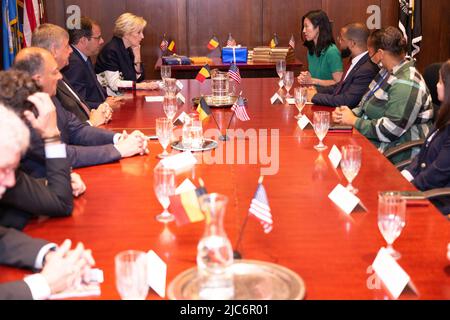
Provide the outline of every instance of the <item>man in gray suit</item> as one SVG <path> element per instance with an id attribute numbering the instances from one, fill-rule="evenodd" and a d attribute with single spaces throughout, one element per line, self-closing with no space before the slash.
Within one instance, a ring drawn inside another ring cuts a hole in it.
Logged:
<path id="1" fill-rule="evenodd" d="M 73 249 L 71 249 L 71 240 L 65 240 L 62 245 L 58 247 L 54 244 L 40 239 L 34 239 L 16 230 L 0 227 L 0 264 L 30 269 L 41 270 L 41 272 L 26 276 L 23 280 L 0 284 L 0 300 L 9 299 L 33 299 L 38 300 L 47 299 L 53 294 L 58 293 L 70 288 L 75 283 L 81 280 L 95 263 L 89 250 L 85 250 L 84 246 L 81 242 Z M 11 111 L 0 105 L 0 155 L 0 200 L 7 189 L 15 186 L 15 170 L 19 163 L 20 157 L 28 147 L 29 139 L 29 131 L 22 121 Z M 44 117 L 40 117 L 39 121 L 45 121 Z M 32 117 L 29 112 L 28 116 Z"/>

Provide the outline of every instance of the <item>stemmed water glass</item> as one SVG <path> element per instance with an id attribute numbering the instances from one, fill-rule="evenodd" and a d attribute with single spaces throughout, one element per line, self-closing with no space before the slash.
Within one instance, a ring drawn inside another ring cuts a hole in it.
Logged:
<path id="1" fill-rule="evenodd" d="M 163 109 L 168 119 L 172 122 L 177 112 L 177 100 L 176 96 L 172 93 L 167 93 L 164 97 L 163 105 Z"/>
<path id="2" fill-rule="evenodd" d="M 279 77 L 280 78 L 279 83 L 280 91 L 283 86 L 283 78 L 286 71 L 286 61 L 284 60 L 277 60 L 276 65 L 276 70 Z"/>
<path id="3" fill-rule="evenodd" d="M 156 134 L 160 143 L 164 150 L 163 153 L 159 154 L 158 157 L 160 158 L 164 158 L 168 156 L 167 148 L 171 140 L 172 132 L 172 122 L 170 119 L 166 118 L 157 118 L 156 121 Z"/>
<path id="4" fill-rule="evenodd" d="M 378 226 L 383 237 L 387 243 L 387 252 L 395 259 L 399 259 L 402 255 L 393 248 L 393 244 L 400 234 L 406 223 L 406 201 L 399 192 L 379 192 L 378 199 Z"/>
<path id="5" fill-rule="evenodd" d="M 302 116 L 302 111 L 306 104 L 307 100 L 307 89 L 304 87 L 298 87 L 294 89 L 294 94 L 295 104 L 299 112 L 298 115 L 295 116 L 296 119 L 300 119 Z"/>
<path id="6" fill-rule="evenodd" d="M 154 174 L 153 178 L 154 184 L 154 190 L 157 197 L 164 210 L 162 213 L 156 216 L 156 220 L 163 223 L 167 223 L 173 221 L 174 217 L 168 210 L 170 203 L 170 198 L 175 192 L 175 170 L 166 168 L 160 165 L 154 168 Z"/>
<path id="7" fill-rule="evenodd" d="M 314 130 L 316 134 L 319 139 L 319 144 L 314 146 L 315 150 L 322 151 L 328 148 L 327 146 L 323 144 L 323 140 L 325 137 L 328 131 L 330 124 L 330 113 L 326 111 L 317 111 L 315 112 L 314 113 L 313 120 L 313 124 Z"/>
<path id="8" fill-rule="evenodd" d="M 164 80 L 164 84 L 165 94 L 171 94 L 176 95 L 177 91 L 176 81 L 178 81 L 174 78 L 165 78 Z"/>
<path id="9" fill-rule="evenodd" d="M 287 92 L 286 97 L 291 97 L 289 92 L 292 87 L 292 86 L 294 82 L 294 75 L 293 71 L 286 71 L 284 75 L 284 85 L 286 89 Z"/>
<path id="10" fill-rule="evenodd" d="M 355 194 L 359 191 L 352 186 L 352 182 L 359 172 L 361 165 L 361 161 L 362 147 L 355 145 L 346 145 L 342 147 L 342 154 L 341 167 L 344 175 L 348 181 L 347 190 Z"/>
<path id="11" fill-rule="evenodd" d="M 167 78 L 170 78 L 171 76 L 171 66 L 169 65 L 161 65 L 161 78 L 163 81 Z"/>

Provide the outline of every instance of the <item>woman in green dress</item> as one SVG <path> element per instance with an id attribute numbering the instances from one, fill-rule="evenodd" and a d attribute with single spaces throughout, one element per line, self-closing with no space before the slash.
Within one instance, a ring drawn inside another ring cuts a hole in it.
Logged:
<path id="1" fill-rule="evenodd" d="M 340 52 L 335 44 L 332 32 L 332 26 L 326 13 L 321 10 L 315 10 L 307 13 L 302 19 L 302 33 L 304 40 L 304 46 L 308 48 L 307 58 L 309 71 L 302 72 L 298 78 L 300 84 L 307 85 L 329 86 L 340 82 L 343 72 L 343 66 Z"/>

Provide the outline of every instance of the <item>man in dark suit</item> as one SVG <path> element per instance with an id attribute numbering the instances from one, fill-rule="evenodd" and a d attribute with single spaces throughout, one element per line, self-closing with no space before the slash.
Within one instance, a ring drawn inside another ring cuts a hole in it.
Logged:
<path id="1" fill-rule="evenodd" d="M 111 108 L 118 104 L 118 98 L 112 97 L 107 97 L 107 92 L 99 82 L 95 73 L 93 64 L 90 57 L 97 56 L 104 41 L 101 34 L 100 25 L 91 19 L 86 17 L 82 17 L 80 23 L 80 28 L 68 29 L 69 37 L 69 42 L 73 51 L 69 58 L 69 64 L 61 70 L 66 81 L 75 89 L 77 93 L 87 104 L 92 109 L 97 109 L 102 103 L 107 103 Z"/>
<path id="2" fill-rule="evenodd" d="M 61 141 L 67 144 L 67 154 L 72 167 L 81 167 L 113 162 L 125 157 L 129 157 L 139 154 L 143 155 L 147 148 L 147 142 L 145 137 L 141 132 L 136 131 L 129 135 L 125 132 L 121 134 L 110 131 L 89 126 L 86 122 L 82 122 L 72 113 L 63 108 L 57 99 L 53 98 L 58 118 L 58 127 L 61 133 Z M 35 81 L 42 87 L 42 91 L 53 97 L 56 93 L 57 83 L 62 77 L 59 71 L 58 64 L 52 54 L 45 49 L 32 47 L 21 50 L 16 57 L 13 68 L 28 72 Z M 41 138 L 32 131 L 31 146 L 22 162 L 22 168 L 28 173 L 36 177 L 45 177 L 45 167 L 44 144 Z M 62 55 L 58 55 L 61 60 Z"/>
<path id="3" fill-rule="evenodd" d="M 333 86 L 313 88 L 308 90 L 308 100 L 315 104 L 335 107 L 345 105 L 353 108 L 357 106 L 363 96 L 367 91 L 370 83 L 380 70 L 370 59 L 367 49 L 367 41 L 369 32 L 365 25 L 358 23 L 353 23 L 345 26 L 341 29 L 339 39 L 338 37 L 342 58 L 351 56 L 351 63 L 348 69 L 343 75 L 341 82 Z"/>
<path id="4" fill-rule="evenodd" d="M 89 125 L 98 126 L 105 124 L 111 120 L 112 116 L 112 109 L 109 103 L 105 102 L 95 106 L 95 108 L 92 107 L 78 94 L 76 89 L 72 87 L 66 77 L 58 80 L 56 95 L 62 106 L 67 110 L 75 114 L 81 122 L 87 121 Z M 59 71 L 68 65 L 68 59 L 72 51 L 72 47 L 68 44 L 69 38 L 67 31 L 60 27 L 52 24 L 43 24 L 36 29 L 33 33 L 32 40 L 32 46 L 42 48 L 51 52 L 58 64 Z"/>
<path id="5" fill-rule="evenodd" d="M 71 243 L 68 239 L 58 248 L 55 244 L 39 239 L 33 239 L 16 230 L 0 227 L 0 264 L 38 270 L 42 268 L 42 272 L 25 277 L 24 280 L 0 284 L 0 300 L 9 299 L 47 299 L 53 294 L 69 289 L 76 279 L 81 279 L 95 263 L 89 250 L 85 250 L 83 244 L 79 243 L 75 249 L 71 251 Z M 0 201 L 4 195 L 7 189 L 14 187 L 15 183 L 15 169 L 19 163 L 21 154 L 26 150 L 28 143 L 29 131 L 22 121 L 11 111 L 0 105 L 0 155 Z"/>
<path id="6" fill-rule="evenodd" d="M 24 228 L 30 218 L 42 215 L 57 217 L 71 216 L 73 206 L 73 191 L 76 196 L 85 191 L 85 185 L 80 178 L 72 184 L 70 164 L 66 155 L 66 147 L 60 140 L 60 132 L 57 127 L 56 110 L 48 94 L 37 91 L 38 87 L 28 74 L 14 70 L 0 72 L 0 102 L 7 106 L 19 114 L 26 114 L 30 123 L 42 139 L 45 145 L 45 168 L 47 172 L 47 180 L 42 180 L 31 177 L 20 169 L 16 170 L 16 185 L 8 189 L 0 200 L 0 226 L 16 228 L 20 230 Z M 38 119 L 28 109 L 32 103 L 38 115 Z"/>

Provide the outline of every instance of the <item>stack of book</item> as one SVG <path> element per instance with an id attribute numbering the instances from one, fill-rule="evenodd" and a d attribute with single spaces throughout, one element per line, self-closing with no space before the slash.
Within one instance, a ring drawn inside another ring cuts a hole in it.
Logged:
<path id="1" fill-rule="evenodd" d="M 252 60 L 254 62 L 275 62 L 278 60 L 286 60 L 286 62 L 295 62 L 295 55 L 294 50 L 290 47 L 281 47 L 271 48 L 267 46 L 263 47 L 255 47 L 253 51 Z M 250 55 L 249 58 L 250 61 Z"/>

